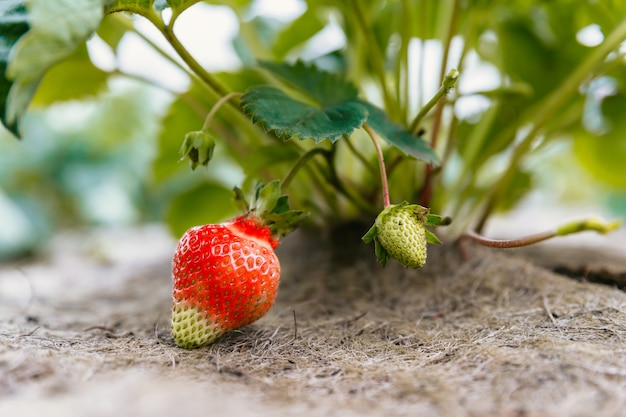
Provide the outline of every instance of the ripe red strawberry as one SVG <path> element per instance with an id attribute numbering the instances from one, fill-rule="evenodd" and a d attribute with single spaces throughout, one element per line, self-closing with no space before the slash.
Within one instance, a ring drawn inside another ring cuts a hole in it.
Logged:
<path id="1" fill-rule="evenodd" d="M 278 244 L 278 238 L 293 230 L 295 224 L 304 214 L 286 209 L 286 197 L 279 197 L 278 183 L 270 183 L 271 189 L 264 193 L 257 192 L 265 201 L 258 200 L 258 207 L 262 208 L 264 213 L 259 213 L 254 209 L 248 209 L 249 213 L 229 222 L 194 227 L 188 230 L 179 241 L 173 260 L 173 292 L 172 333 L 178 346 L 189 349 L 196 348 L 213 342 L 226 332 L 245 326 L 264 316 L 274 303 L 280 279 L 280 263 L 274 251 Z"/>

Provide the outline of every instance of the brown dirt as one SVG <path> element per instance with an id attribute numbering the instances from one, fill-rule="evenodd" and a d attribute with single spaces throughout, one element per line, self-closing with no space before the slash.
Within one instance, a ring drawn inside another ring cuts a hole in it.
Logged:
<path id="1" fill-rule="evenodd" d="M 373 262 L 373 248 L 361 245 L 349 231 L 334 237 L 329 247 L 325 238 L 296 234 L 287 238 L 278 252 L 283 264 L 283 278 L 277 303 L 264 319 L 225 337 L 213 345 L 190 352 L 176 348 L 169 333 L 170 285 L 169 260 L 174 244 L 158 227 L 138 230 L 92 235 L 88 240 L 72 234 L 59 238 L 44 258 L 0 266 L 0 416 L 162 416 L 220 412 L 248 416 L 304 415 L 311 416 L 626 416 L 626 293 L 610 286 L 576 281 L 535 265 L 520 255 L 535 256 L 528 252 L 500 251 L 468 246 L 469 259 L 464 263 L 455 246 L 431 247 L 428 265 L 421 271 L 406 270 L 393 263 L 383 270 Z M 569 258 L 573 265 L 585 262 L 582 257 Z"/>

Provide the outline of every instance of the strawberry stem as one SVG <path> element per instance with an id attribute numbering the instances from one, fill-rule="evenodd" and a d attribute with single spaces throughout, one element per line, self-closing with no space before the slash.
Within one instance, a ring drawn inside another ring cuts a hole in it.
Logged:
<path id="1" fill-rule="evenodd" d="M 495 240 L 487 238 L 472 231 L 467 232 L 461 236 L 461 239 L 468 238 L 484 246 L 499 248 L 514 248 L 527 246 L 559 236 L 563 236 L 586 231 L 595 231 L 601 234 L 605 234 L 617 229 L 621 226 L 621 221 L 617 220 L 607 223 L 600 220 L 590 218 L 571 222 L 557 227 L 555 230 L 538 233 L 515 239 L 507 240 Z"/>
<path id="2" fill-rule="evenodd" d="M 306 163 L 310 159 L 317 154 L 323 154 L 329 152 L 322 148 L 314 148 L 301 155 L 299 158 L 291 168 L 284 178 L 281 183 L 281 188 L 286 189 L 290 184 L 293 179 L 297 173 Z"/>
<path id="3" fill-rule="evenodd" d="M 380 172 L 381 182 L 383 191 L 384 205 L 385 208 L 390 206 L 390 201 L 388 181 L 387 177 L 386 170 L 383 153 L 378 139 L 375 133 L 368 124 L 363 124 L 363 128 L 368 134 L 372 140 L 373 143 L 376 150 Z"/>
<path id="4" fill-rule="evenodd" d="M 209 128 L 211 123 L 214 116 L 217 112 L 223 105 L 234 97 L 238 97 L 242 95 L 242 93 L 235 92 L 231 92 L 222 97 L 216 102 L 207 115 L 204 122 L 202 130 L 205 131 Z"/>
<path id="5" fill-rule="evenodd" d="M 460 75 L 459 71 L 456 69 L 451 69 L 446 75 L 442 77 L 442 83 L 439 89 L 436 93 L 421 109 L 411 123 L 410 129 L 413 134 L 417 134 L 422 120 L 434 106 L 438 103 L 440 99 L 446 96 L 455 85 Z"/>
<path id="6" fill-rule="evenodd" d="M 528 246 L 551 238 L 557 236 L 554 231 L 549 231 L 526 236 L 521 238 L 506 240 L 496 240 L 487 238 L 472 231 L 468 231 L 461 236 L 461 239 L 465 238 L 470 239 L 484 246 L 503 249 L 510 248 L 514 248 Z"/>

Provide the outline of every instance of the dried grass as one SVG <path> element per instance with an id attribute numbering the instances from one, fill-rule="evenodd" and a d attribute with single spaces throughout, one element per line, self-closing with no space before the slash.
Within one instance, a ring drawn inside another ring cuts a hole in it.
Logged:
<path id="1" fill-rule="evenodd" d="M 131 264 L 80 262 L 81 273 L 63 274 L 63 266 L 53 262 L 33 265 L 3 267 L 0 271 L 0 286 L 10 280 L 28 280 L 29 296 L 0 297 L 0 415 L 88 415 L 154 416 L 212 411 L 251 416 L 298 415 L 539 416 L 626 416 L 626 293 L 610 287 L 578 282 L 552 273 L 512 254 L 469 246 L 469 260 L 463 263 L 455 247 L 432 248 L 428 265 L 421 271 L 406 270 L 393 263 L 383 270 L 372 261 L 371 247 L 347 245 L 336 237 L 330 249 L 321 239 L 296 234 L 282 245 L 283 280 L 277 303 L 265 319 L 228 335 L 214 345 L 190 352 L 174 347 L 168 328 L 170 287 L 168 262 L 161 262 L 137 269 Z M 62 285 L 51 285 L 41 271 L 61 269 Z"/>

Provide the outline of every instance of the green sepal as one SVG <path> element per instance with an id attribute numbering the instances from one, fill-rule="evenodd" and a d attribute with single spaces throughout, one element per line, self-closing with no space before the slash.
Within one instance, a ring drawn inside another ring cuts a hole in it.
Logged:
<path id="1" fill-rule="evenodd" d="M 434 244 L 442 244 L 442 243 L 438 237 L 432 232 L 427 229 L 425 229 L 425 234 L 427 243 Z"/>
<path id="2" fill-rule="evenodd" d="M 384 247 L 379 241 L 378 238 L 374 238 L 375 246 L 375 254 L 377 258 L 377 259 L 384 268 L 388 262 L 390 258 L 390 256 L 388 252 Z"/>
<path id="3" fill-rule="evenodd" d="M 286 212 L 289 211 L 289 207 L 288 196 L 284 195 L 283 195 L 279 197 L 273 210 L 272 209 L 272 214 L 281 214 Z"/>
<path id="4" fill-rule="evenodd" d="M 215 147 L 215 141 L 209 133 L 205 131 L 195 131 L 186 134 L 180 150 L 181 158 L 180 160 L 189 159 L 191 164 L 191 169 L 194 170 L 199 165 L 208 166 L 208 164 L 213 155 Z"/>
<path id="5" fill-rule="evenodd" d="M 280 197 L 280 183 L 277 179 L 264 185 L 261 185 L 257 187 L 255 199 L 257 203 L 252 207 L 258 217 L 268 214 L 273 213 Z"/>
<path id="6" fill-rule="evenodd" d="M 300 210 L 289 210 L 282 213 L 270 213 L 264 216 L 263 219 L 264 224 L 269 227 L 273 237 L 277 239 L 280 239 L 294 231 L 308 215 L 308 213 Z"/>
<path id="7" fill-rule="evenodd" d="M 431 214 L 430 213 L 426 215 L 425 224 L 429 226 L 446 226 L 451 224 L 452 223 L 452 219 L 448 216 L 444 217 L 439 215 Z"/>
<path id="8" fill-rule="evenodd" d="M 235 196 L 234 201 L 236 205 L 261 224 L 269 228 L 274 238 L 279 239 L 287 235 L 295 230 L 309 214 L 303 211 L 290 209 L 288 200 L 288 196 L 280 194 L 280 181 L 275 180 L 265 184 L 258 184 L 254 189 L 250 198 L 246 198 L 245 194 L 240 188 L 236 187 L 234 189 Z"/>
<path id="9" fill-rule="evenodd" d="M 377 227 L 375 223 L 362 238 L 363 242 L 367 244 L 374 240 L 377 234 Z"/>
<path id="10" fill-rule="evenodd" d="M 384 247 L 379 241 L 377 237 L 378 231 L 376 224 L 374 224 L 362 238 L 363 242 L 367 244 L 374 241 L 375 245 L 375 254 L 377 259 L 383 267 L 389 262 L 390 256 L 388 252 Z"/>
<path id="11" fill-rule="evenodd" d="M 246 213 L 250 212 L 250 206 L 244 193 L 242 189 L 236 186 L 233 189 L 234 194 L 233 202 L 234 206 L 242 212 Z"/>

